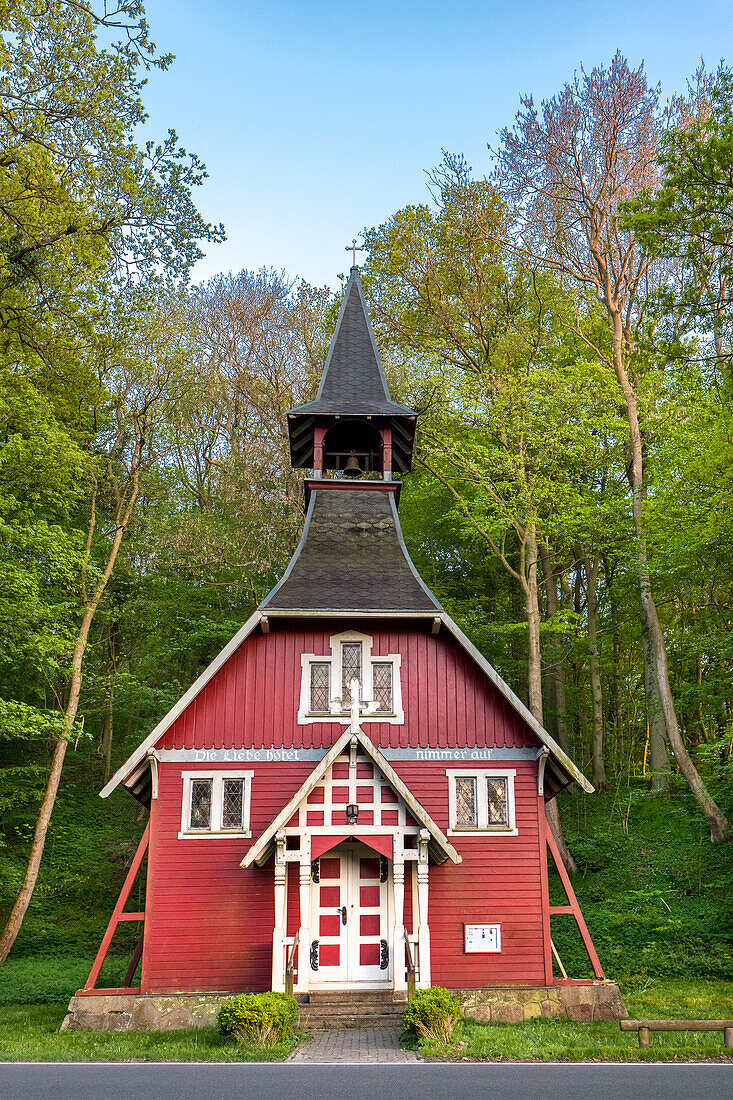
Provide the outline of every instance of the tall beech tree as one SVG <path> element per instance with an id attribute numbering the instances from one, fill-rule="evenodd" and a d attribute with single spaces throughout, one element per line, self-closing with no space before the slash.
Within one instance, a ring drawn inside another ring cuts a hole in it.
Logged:
<path id="1" fill-rule="evenodd" d="M 117 6 L 68 0 L 22 0 L 0 4 L 0 347 L 1 393 L 18 395 L 21 378 L 25 386 L 25 425 L 12 407 L 0 426 L 12 448 L 22 445 L 29 454 L 27 423 L 38 418 L 46 435 L 60 435 L 59 471 L 79 466 L 77 486 L 58 493 L 51 526 L 31 496 L 24 512 L 11 509 L 2 519 L 12 524 L 16 545 L 46 529 L 53 585 L 38 571 L 36 589 L 65 621 L 54 648 L 48 628 L 41 631 L 50 646 L 39 671 L 49 678 L 61 720 L 46 720 L 53 756 L 24 879 L 0 944 L 0 962 L 11 949 L 33 892 L 69 739 L 75 738 L 84 659 L 93 622 L 114 569 L 139 496 L 141 475 L 156 461 L 156 412 L 168 397 L 171 372 L 170 318 L 156 314 L 150 302 L 186 279 L 192 263 L 201 255 L 198 241 L 220 239 L 222 232 L 201 220 L 190 193 L 205 175 L 203 165 L 180 148 L 172 130 L 161 144 L 138 145 L 138 129 L 145 121 L 140 70 L 151 66 L 166 67 L 170 58 L 159 55 L 149 39 L 141 0 L 121 0 Z M 15 500 L 13 467 L 4 462 L 0 475 L 9 480 L 4 499 Z M 43 692 L 28 703 L 45 715 Z M 24 704 L 22 683 L 15 681 L 20 697 L 5 702 Z"/>
<path id="2" fill-rule="evenodd" d="M 670 680 L 666 643 L 652 589 L 645 510 L 650 475 L 645 435 L 646 397 L 649 371 L 664 365 L 645 356 L 651 292 L 668 279 L 666 269 L 658 265 L 620 215 L 620 205 L 658 186 L 661 135 L 670 121 L 670 109 L 660 106 L 660 90 L 649 86 L 642 66 L 633 71 L 618 52 L 608 67 L 581 73 L 538 109 L 531 98 L 524 98 L 513 128 L 504 130 L 497 151 L 497 179 L 509 202 L 516 205 L 518 213 L 515 230 L 517 249 L 524 258 L 556 271 L 562 279 L 595 296 L 605 309 L 613 344 L 608 359 L 618 381 L 620 405 L 628 427 L 627 475 L 631 491 L 643 629 L 648 633 L 647 663 L 651 665 L 669 738 L 678 764 L 707 820 L 712 840 L 725 839 L 729 826 L 692 761 L 679 726 Z M 578 330 L 601 357 L 605 349 L 588 335 L 579 311 Z"/>
<path id="3" fill-rule="evenodd" d="M 375 309 L 385 339 L 398 352 L 429 355 L 423 391 L 430 392 L 429 409 L 423 419 L 417 459 L 452 495 L 458 515 L 502 565 L 517 586 L 525 609 L 528 645 L 528 705 L 538 721 L 543 722 L 540 545 L 557 534 L 557 527 L 572 526 L 574 508 L 586 515 L 578 491 L 600 455 L 590 423 L 601 424 L 604 382 L 590 363 L 583 374 L 578 367 L 578 347 L 564 347 L 559 317 L 568 307 L 552 276 L 528 273 L 512 261 L 500 239 L 507 231 L 506 210 L 493 185 L 472 179 L 463 160 L 449 157 L 434 178 L 437 212 L 423 206 L 400 211 L 388 224 L 366 234 L 371 256 L 365 272 L 376 294 Z M 555 833 L 562 839 L 554 803 L 548 809 Z M 571 869 L 575 865 L 563 842 L 563 859 Z M 490 237 L 482 231 L 488 221 L 495 229 Z"/>

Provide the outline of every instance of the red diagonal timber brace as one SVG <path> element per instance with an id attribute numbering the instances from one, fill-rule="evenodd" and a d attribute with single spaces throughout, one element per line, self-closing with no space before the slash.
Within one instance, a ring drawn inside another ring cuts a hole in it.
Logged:
<path id="1" fill-rule="evenodd" d="M 138 920 L 144 921 L 145 912 L 124 913 L 124 907 L 126 903 L 149 843 L 150 824 L 148 823 L 142 836 L 98 951 L 90 973 L 82 992 L 94 990 L 116 928 L 121 921 Z M 134 969 L 129 968 L 124 982 L 130 982 L 134 974 Z M 142 935 L 138 946 L 135 950 L 135 967 L 139 959 L 138 947 L 142 949 Z M 114 992 L 126 992 L 128 987 L 116 990 Z"/>
<path id="2" fill-rule="evenodd" d="M 551 853 L 569 903 L 569 906 L 549 906 L 549 915 L 560 914 L 573 914 L 596 977 L 599 980 L 605 980 L 605 976 L 569 878 L 567 871 L 560 856 L 555 839 L 547 823 L 544 830 L 546 841 Z"/>

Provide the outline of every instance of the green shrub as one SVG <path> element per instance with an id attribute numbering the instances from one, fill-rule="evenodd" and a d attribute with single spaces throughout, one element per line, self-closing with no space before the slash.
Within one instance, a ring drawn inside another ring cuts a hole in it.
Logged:
<path id="1" fill-rule="evenodd" d="M 299 1012 L 298 1006 L 294 998 L 283 993 L 268 992 L 256 994 L 242 994 L 231 998 L 222 1005 L 217 1016 L 217 1025 L 220 1031 L 240 1042 L 253 1042 L 263 1045 L 271 1045 L 290 1037 Z"/>
<path id="2" fill-rule="evenodd" d="M 407 1005 L 403 1014 L 403 1023 L 406 1029 L 420 1038 L 443 1042 L 450 1042 L 456 1023 L 460 1016 L 460 1005 L 457 997 L 442 987 L 432 987 L 415 993 Z"/>

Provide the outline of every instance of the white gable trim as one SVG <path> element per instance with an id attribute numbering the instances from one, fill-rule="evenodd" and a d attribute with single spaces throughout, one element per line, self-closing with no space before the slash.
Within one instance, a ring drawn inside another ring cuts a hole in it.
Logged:
<path id="1" fill-rule="evenodd" d="M 510 688 L 445 611 L 439 617 L 447 629 L 469 654 L 497 689 L 523 719 L 561 765 L 587 793 L 593 793 L 595 789 L 569 757 Z"/>
<path id="2" fill-rule="evenodd" d="M 350 726 L 340 736 L 325 756 L 316 766 L 300 788 L 251 847 L 241 862 L 241 867 L 248 867 L 253 863 L 262 866 L 268 859 L 274 847 L 276 834 L 286 825 L 304 799 L 310 794 L 328 770 L 354 737 L 404 802 L 412 815 L 431 835 L 433 853 L 441 863 L 449 858 L 456 864 L 462 862 L 462 858 L 454 847 L 371 740 L 360 729 L 353 731 Z M 358 833 L 358 827 L 354 825 L 354 831 Z"/>
<path id="3" fill-rule="evenodd" d="M 157 742 L 245 640 L 254 630 L 266 614 L 259 610 L 254 613 L 165 716 L 112 777 L 100 793 L 100 797 L 105 798 L 122 782 L 145 757 L 149 749 L 153 748 Z"/>
<path id="4" fill-rule="evenodd" d="M 421 613 L 404 613 L 400 614 L 379 612 L 360 613 L 333 611 L 319 613 L 309 612 L 273 612 L 263 608 L 256 611 L 155 728 L 113 776 L 99 794 L 105 799 L 143 761 L 147 753 L 239 647 L 263 620 L 269 617 L 288 618 L 321 617 L 353 619 L 358 618 L 384 619 L 399 618 L 438 618 L 455 639 L 468 653 L 491 682 L 528 725 L 564 770 L 589 794 L 595 789 L 569 757 L 555 741 L 445 611 L 437 615 Z"/>

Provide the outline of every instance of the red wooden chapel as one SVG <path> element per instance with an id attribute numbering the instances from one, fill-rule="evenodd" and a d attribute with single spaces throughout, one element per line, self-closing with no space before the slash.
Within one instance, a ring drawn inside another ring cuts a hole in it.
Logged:
<path id="1" fill-rule="evenodd" d="M 545 820 L 545 802 L 573 782 L 592 792 L 584 776 L 441 607 L 410 562 L 397 517 L 401 483 L 392 476 L 410 469 L 416 413 L 392 401 L 367 314 L 358 268 L 353 266 L 316 399 L 287 413 L 292 465 L 307 469 L 307 513 L 301 541 L 284 575 L 249 620 L 105 786 L 102 798 L 121 786 L 149 809 L 149 822 L 86 986 L 74 1000 L 97 997 L 108 1014 L 115 997 L 137 1000 L 290 989 L 304 1003 L 315 993 L 376 991 L 400 1001 L 413 986 L 490 991 L 505 1003 L 507 988 L 542 989 L 541 1005 L 578 1004 L 582 998 L 559 996 L 569 986 L 608 985 Z M 554 954 L 550 919 L 557 913 L 576 918 L 596 976 L 595 982 L 571 983 Z M 122 989 L 96 989 L 105 954 L 119 921 L 137 921 L 143 931 Z M 127 897 L 147 852 L 145 912 L 127 911 Z M 553 907 L 548 897 L 548 849 L 564 882 L 568 903 Z"/>

